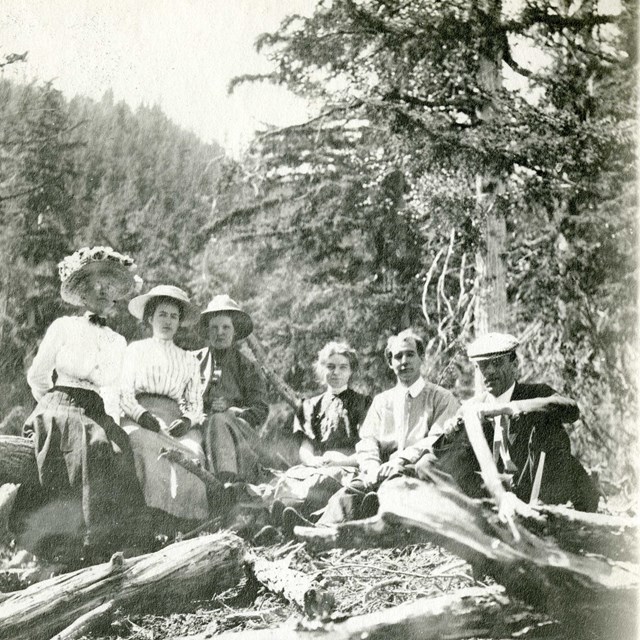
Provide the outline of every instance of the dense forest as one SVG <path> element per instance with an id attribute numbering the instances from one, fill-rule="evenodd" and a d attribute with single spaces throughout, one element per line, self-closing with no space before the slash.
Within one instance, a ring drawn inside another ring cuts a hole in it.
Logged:
<path id="1" fill-rule="evenodd" d="M 415 0 L 411 2 L 335 0 L 320 3 L 311 17 L 290 16 L 276 33 L 263 35 L 257 45 L 277 62 L 272 76 L 239 78 L 237 82 L 276 81 L 318 105 L 318 117 L 305 124 L 261 133 L 241 160 L 229 159 L 220 146 L 205 143 L 171 123 L 158 107 L 130 108 L 106 93 L 101 102 L 65 99 L 53 84 L 21 86 L 0 81 L 0 208 L 1 236 L 0 415 L 8 415 L 15 406 L 31 407 L 24 372 L 47 325 L 67 310 L 59 298 L 56 262 L 80 245 L 106 244 L 134 256 L 147 286 L 168 282 L 188 289 L 203 306 L 213 293 L 228 292 L 251 312 L 271 367 L 301 395 L 316 391 L 311 365 L 316 351 L 330 338 L 350 340 L 363 357 L 358 387 L 376 392 L 390 383 L 381 354 L 387 335 L 411 324 L 428 339 L 427 376 L 466 398 L 474 384 L 463 346 L 479 325 L 479 261 L 491 236 L 486 223 L 494 217 L 505 226 L 498 253 L 505 273 L 506 315 L 500 326 L 522 338 L 521 376 L 544 381 L 579 401 L 584 416 L 570 434 L 579 454 L 609 482 L 631 481 L 636 458 L 637 269 L 636 126 L 637 15 L 634 1 L 623 1 L 620 12 L 608 16 L 592 2 L 528 2 L 510 15 L 493 15 L 490 2 Z M 115 324 L 128 339 L 140 338 L 141 330 L 121 305 Z M 270 430 L 284 429 L 286 414 L 275 393 Z M 518 61 L 527 48 L 537 51 L 536 63 Z M 181 335 L 183 346 L 197 346 L 198 334 Z"/>

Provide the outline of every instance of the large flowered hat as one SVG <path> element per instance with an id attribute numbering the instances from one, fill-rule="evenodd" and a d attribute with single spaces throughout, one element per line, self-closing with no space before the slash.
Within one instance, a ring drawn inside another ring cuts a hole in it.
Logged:
<path id="1" fill-rule="evenodd" d="M 135 273 L 136 266 L 132 258 L 115 251 L 110 247 L 98 246 L 94 247 L 83 247 L 71 255 L 64 258 L 58 265 L 58 269 L 61 282 L 61 298 L 74 306 L 83 306 L 87 284 L 98 278 L 108 283 L 114 300 L 120 300 L 126 298 L 142 286 L 142 280 Z"/>
<path id="2" fill-rule="evenodd" d="M 191 325 L 198 320 L 198 309 L 191 303 L 187 293 L 178 287 L 171 285 L 158 285 L 145 294 L 139 295 L 134 298 L 129 302 L 128 307 L 129 312 L 135 317 L 142 320 L 144 316 L 145 307 L 150 300 L 154 298 L 169 298 L 176 301 L 182 309 L 182 316 L 180 324 L 184 326 Z"/>
<path id="3" fill-rule="evenodd" d="M 226 294 L 221 294 L 213 297 L 204 311 L 202 311 L 200 317 L 202 325 L 206 327 L 211 316 L 217 314 L 222 314 L 229 315 L 233 323 L 236 340 L 241 340 L 251 334 L 253 330 L 253 322 L 250 316 L 240 308 L 238 304 Z"/>

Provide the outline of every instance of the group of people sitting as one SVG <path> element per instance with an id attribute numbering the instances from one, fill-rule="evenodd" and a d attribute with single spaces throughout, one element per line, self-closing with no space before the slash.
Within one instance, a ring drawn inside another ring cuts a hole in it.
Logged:
<path id="1" fill-rule="evenodd" d="M 106 247 L 84 248 L 60 262 L 61 296 L 67 302 L 83 309 L 84 315 L 59 317 L 48 329 L 26 377 L 38 404 L 25 423 L 24 434 L 33 439 L 42 492 L 48 505 L 78 503 L 78 525 L 84 553 L 106 553 L 128 544 L 141 514 L 180 526 L 211 519 L 216 509 L 202 479 L 160 454 L 174 448 L 216 475 L 223 484 L 260 483 L 267 457 L 258 430 L 269 414 L 266 387 L 258 365 L 239 350 L 236 343 L 252 333 L 253 321 L 228 295 L 217 295 L 200 314 L 182 289 L 163 284 L 129 300 L 128 311 L 151 328 L 152 337 L 129 344 L 105 322 L 116 301 L 130 298 L 136 289 L 133 260 Z M 349 387 L 359 364 L 355 351 L 343 342 L 330 342 L 319 352 L 315 370 L 326 392 L 303 401 L 295 415 L 293 431 L 299 445 L 299 464 L 278 473 L 260 494 L 270 512 L 271 527 L 290 533 L 296 524 L 329 525 L 373 515 L 378 507 L 376 493 L 383 481 L 407 474 L 427 479 L 435 472 L 474 497 L 484 494 L 478 464 L 460 421 L 460 403 L 451 392 L 424 379 L 420 373 L 425 353 L 422 340 L 410 329 L 388 339 L 385 357 L 397 380 L 396 386 L 371 398 Z M 572 456 L 569 439 L 562 423 L 578 419 L 578 406 L 546 385 L 517 383 L 517 339 L 507 334 L 488 334 L 470 345 L 467 353 L 479 371 L 487 392 L 474 400 L 497 466 L 518 498 L 529 501 L 536 474 L 542 476 L 538 499 L 550 503 L 572 502 L 578 510 L 595 511 L 599 495 L 582 465 Z M 206 348 L 193 352 L 183 350 L 173 342 L 179 326 L 199 323 L 208 338 Z"/>

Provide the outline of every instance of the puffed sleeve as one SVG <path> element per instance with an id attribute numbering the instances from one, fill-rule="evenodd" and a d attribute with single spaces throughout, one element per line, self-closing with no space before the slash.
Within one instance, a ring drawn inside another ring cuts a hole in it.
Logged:
<path id="1" fill-rule="evenodd" d="M 39 347 L 36 355 L 27 373 L 27 381 L 34 397 L 38 402 L 53 385 L 53 372 L 55 368 L 56 358 L 59 351 L 64 345 L 68 333 L 65 329 L 67 326 L 67 318 L 58 318 L 48 328 Z"/>
<path id="2" fill-rule="evenodd" d="M 122 367 L 127 345 L 124 337 L 112 331 L 112 337 L 111 356 L 112 376 L 110 382 L 100 387 L 100 394 L 103 399 L 105 408 L 105 412 L 109 415 L 118 423 L 120 422 L 121 410 L 120 395 L 121 397 L 121 381 Z"/>
<path id="3" fill-rule="evenodd" d="M 182 415 L 190 420 L 193 425 L 200 424 L 204 421 L 203 404 L 203 392 L 201 379 L 199 362 L 193 354 L 186 352 L 185 363 L 189 370 L 187 382 L 179 403 Z"/>

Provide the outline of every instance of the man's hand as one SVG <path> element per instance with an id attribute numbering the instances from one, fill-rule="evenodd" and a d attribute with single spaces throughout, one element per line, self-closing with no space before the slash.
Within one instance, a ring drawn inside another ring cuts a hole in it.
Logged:
<path id="1" fill-rule="evenodd" d="M 473 403 L 468 406 L 471 406 L 481 420 L 484 418 L 490 418 L 502 415 L 511 416 L 515 414 L 511 403 L 507 402 L 505 403 Z"/>
<path id="2" fill-rule="evenodd" d="M 384 480 L 397 475 L 400 475 L 404 469 L 405 463 L 404 461 L 396 458 L 385 463 L 381 465 L 378 471 L 378 480 Z"/>

